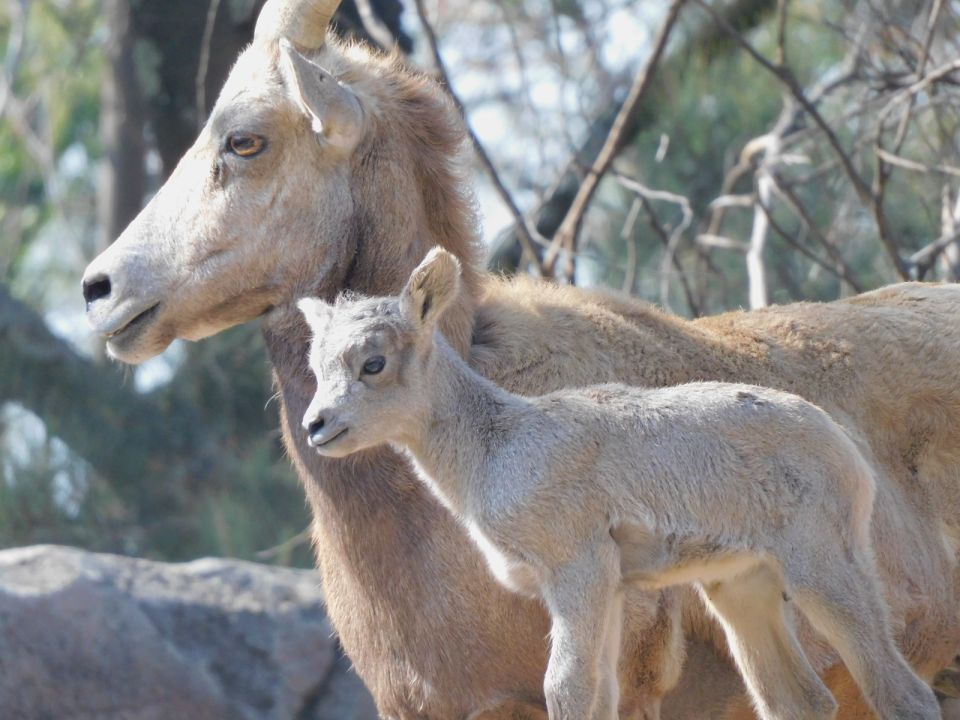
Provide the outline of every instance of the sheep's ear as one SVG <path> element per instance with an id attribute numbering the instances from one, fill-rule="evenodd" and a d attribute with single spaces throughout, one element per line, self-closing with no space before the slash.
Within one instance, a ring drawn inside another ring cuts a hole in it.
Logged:
<path id="1" fill-rule="evenodd" d="M 437 320 L 448 305 L 459 293 L 461 274 L 460 262 L 453 254 L 439 247 L 434 247 L 412 273 L 401 295 L 401 307 L 410 320 L 417 326 L 432 326 Z"/>
<path id="2" fill-rule="evenodd" d="M 313 330 L 321 323 L 328 319 L 332 309 L 332 305 L 318 298 L 304 297 L 297 301 L 296 305 L 303 314 Z"/>
<path id="3" fill-rule="evenodd" d="M 280 40 L 280 71 L 293 98 L 310 118 L 313 129 L 320 139 L 344 150 L 351 150 L 362 136 L 363 112 L 356 95 L 348 88 L 340 83 L 327 71 L 309 60 L 285 40 Z"/>

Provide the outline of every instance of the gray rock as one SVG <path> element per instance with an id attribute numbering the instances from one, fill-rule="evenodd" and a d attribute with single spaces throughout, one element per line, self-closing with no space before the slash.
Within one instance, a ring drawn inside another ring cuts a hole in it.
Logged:
<path id="1" fill-rule="evenodd" d="M 206 559 L 184 564 L 167 564 L 53 546 L 38 546 L 0 551 L 0 718 L 7 720 L 169 720 L 372 720 L 377 716 L 368 694 L 338 649 L 323 608 L 318 576 L 312 572 L 277 568 L 232 560 Z"/>

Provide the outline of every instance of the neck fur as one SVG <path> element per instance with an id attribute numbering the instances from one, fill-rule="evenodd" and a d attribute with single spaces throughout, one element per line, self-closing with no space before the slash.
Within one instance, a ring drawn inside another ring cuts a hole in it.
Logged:
<path id="1" fill-rule="evenodd" d="M 513 395 L 476 373 L 439 333 L 435 333 L 427 370 L 426 409 L 398 443 L 407 451 L 419 467 L 423 479 L 441 501 L 458 515 L 468 514 L 485 490 L 482 478 L 487 465 L 512 434 L 511 427 L 515 416 L 527 406 L 523 399 Z"/>

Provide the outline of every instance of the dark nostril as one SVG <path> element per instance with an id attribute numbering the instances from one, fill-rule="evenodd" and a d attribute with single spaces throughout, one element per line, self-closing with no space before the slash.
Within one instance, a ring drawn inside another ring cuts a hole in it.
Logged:
<path id="1" fill-rule="evenodd" d="M 111 283 L 108 277 L 100 275 L 88 280 L 84 281 L 82 285 L 83 295 L 87 305 L 100 299 L 109 296 L 111 292 Z"/>
<path id="2" fill-rule="evenodd" d="M 308 435 L 312 436 L 320 432 L 324 428 L 325 422 L 324 418 L 320 418 L 311 423 L 308 428 Z"/>

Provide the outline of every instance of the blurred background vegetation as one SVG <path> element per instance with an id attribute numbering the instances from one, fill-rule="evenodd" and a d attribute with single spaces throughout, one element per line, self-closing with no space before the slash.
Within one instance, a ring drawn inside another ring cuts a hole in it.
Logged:
<path id="1" fill-rule="evenodd" d="M 0 515 L 0 547 L 53 542 L 170 561 L 212 554 L 307 566 L 312 562 L 303 531 L 309 521 L 301 490 L 282 453 L 268 367 L 257 326 L 243 326 L 196 344 L 177 343 L 163 356 L 135 369 L 112 364 L 85 325 L 78 281 L 86 263 L 121 232 L 191 144 L 237 53 L 250 39 L 262 0 L 7 0 L 0 7 Z M 560 280 L 619 288 L 688 316 L 804 299 L 829 300 L 906 278 L 957 280 L 960 259 L 958 6 L 943 0 L 689 0 L 642 104 L 630 112 L 615 162 L 586 212 Z M 543 273 L 544 246 L 554 236 L 651 46 L 666 4 L 655 0 L 436 0 L 346 0 L 337 17 L 338 33 L 407 54 L 411 64 L 436 73 L 426 21 L 435 32 L 445 71 L 505 190 L 498 194 L 479 161 L 473 170 L 493 269 Z M 535 227 L 536 258 L 522 255 L 510 204 Z"/>

